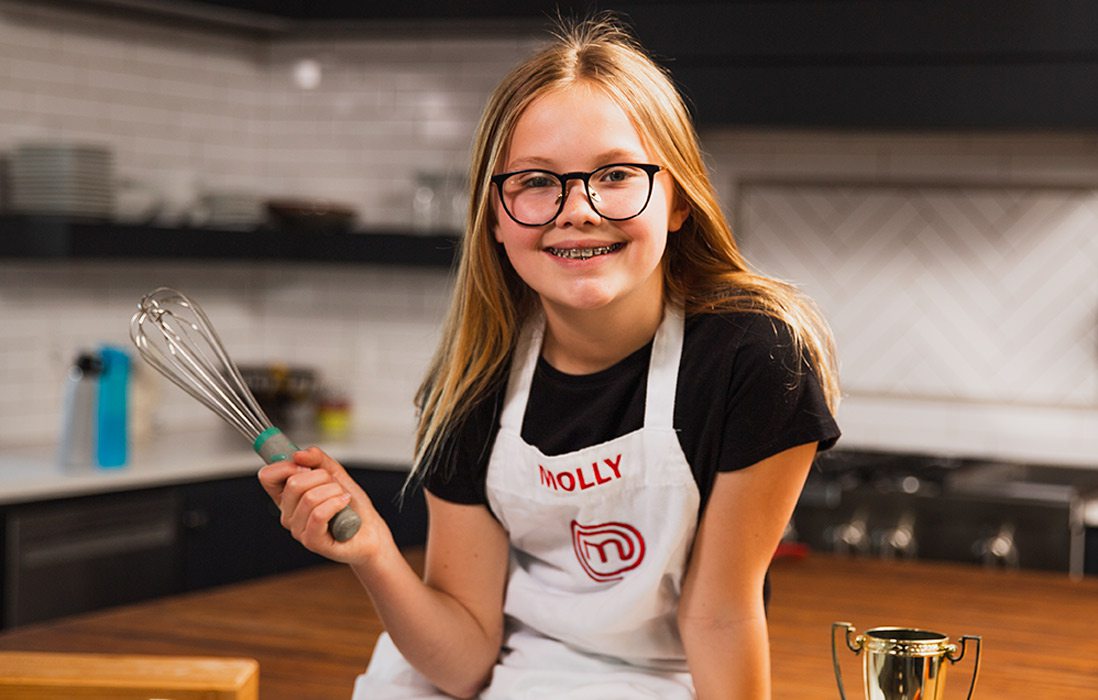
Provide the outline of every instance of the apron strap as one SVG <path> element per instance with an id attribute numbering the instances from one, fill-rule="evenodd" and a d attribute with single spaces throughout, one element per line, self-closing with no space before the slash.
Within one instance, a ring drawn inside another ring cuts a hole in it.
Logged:
<path id="1" fill-rule="evenodd" d="M 684 336 L 684 311 L 680 305 L 668 305 L 665 309 L 664 316 L 654 339 L 647 379 L 644 427 L 651 428 L 671 429 L 673 425 L 674 408 L 679 368 Z"/>
<path id="2" fill-rule="evenodd" d="M 668 305 L 654 339 L 647 379 L 644 427 L 669 429 L 673 427 L 674 407 L 679 367 L 684 335 L 684 311 L 679 305 Z M 500 427 L 520 434 L 533 376 L 541 349 L 545 328 L 545 317 L 540 314 L 525 324 L 514 353 L 500 423 Z"/>
<path id="3" fill-rule="evenodd" d="M 514 352 L 500 422 L 500 428 L 520 434 L 533 376 L 541 349 L 545 326 L 545 317 L 539 313 L 524 324 Z"/>

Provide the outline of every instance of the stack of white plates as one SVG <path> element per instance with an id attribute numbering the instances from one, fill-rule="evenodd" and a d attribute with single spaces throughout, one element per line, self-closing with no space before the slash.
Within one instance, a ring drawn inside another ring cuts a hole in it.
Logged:
<path id="1" fill-rule="evenodd" d="M 68 216 L 86 218 L 109 219 L 113 212 L 113 159 L 111 151 L 104 146 L 58 143 L 27 143 L 16 147 L 10 161 L 11 209 L 21 213 Z"/>
<path id="2" fill-rule="evenodd" d="M 222 191 L 214 193 L 208 193 L 200 199 L 197 223 L 203 224 L 211 228 L 240 229 L 249 229 L 258 227 L 263 222 L 265 215 L 264 201 L 256 194 L 241 192 Z"/>

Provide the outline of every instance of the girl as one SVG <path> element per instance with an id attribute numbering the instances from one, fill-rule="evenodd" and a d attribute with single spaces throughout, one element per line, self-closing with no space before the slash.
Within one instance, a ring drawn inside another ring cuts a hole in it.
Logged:
<path id="1" fill-rule="evenodd" d="M 417 399 L 420 413 L 414 474 L 423 477 L 430 520 L 423 581 L 408 567 L 367 497 L 335 462 L 315 447 L 261 470 L 260 481 L 281 508 L 283 523 L 307 548 L 351 565 L 387 626 L 366 672 L 356 683 L 356 698 L 400 698 L 764 698 L 769 696 L 769 655 L 763 591 L 767 568 L 817 450 L 829 447 L 839 436 L 832 416 L 839 395 L 829 334 L 810 304 L 787 285 L 748 271 L 716 202 L 686 110 L 668 78 L 614 21 L 603 18 L 575 24 L 505 78 L 490 99 L 479 127 L 471 169 L 472 203 L 453 300 L 440 347 Z M 358 535 L 343 544 L 333 541 L 324 524 L 349 502 L 364 520 Z"/>

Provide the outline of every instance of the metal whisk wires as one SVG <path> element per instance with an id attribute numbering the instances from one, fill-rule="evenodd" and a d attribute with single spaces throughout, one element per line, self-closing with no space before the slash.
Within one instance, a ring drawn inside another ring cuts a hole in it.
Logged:
<path id="1" fill-rule="evenodd" d="M 271 426 L 271 422 L 255 400 L 234 363 L 224 349 L 220 339 L 203 310 L 182 293 L 162 286 L 144 296 L 131 320 L 130 331 L 131 339 L 143 358 L 167 378 L 210 409 L 252 441 Z"/>
<path id="2" fill-rule="evenodd" d="M 140 355 L 163 375 L 225 420 L 251 441 L 254 450 L 268 463 L 284 460 L 297 449 L 291 440 L 272 424 L 251 393 L 234 363 L 224 349 L 216 332 L 202 309 L 182 293 L 168 287 L 161 287 L 144 296 L 131 320 L 130 331 L 131 338 Z M 328 529 L 335 541 L 345 542 L 355 535 L 361 525 L 361 517 L 348 505 L 329 520 Z"/>

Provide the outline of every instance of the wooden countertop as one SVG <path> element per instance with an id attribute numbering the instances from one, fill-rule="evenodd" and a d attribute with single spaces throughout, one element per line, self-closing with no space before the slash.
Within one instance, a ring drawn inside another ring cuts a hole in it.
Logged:
<path id="1" fill-rule="evenodd" d="M 963 634 L 982 634 L 984 647 L 975 698 L 1028 700 L 1098 698 L 1098 636 L 1093 629 L 1098 616 L 1098 580 L 1070 581 L 1065 576 L 1040 572 L 1000 572 L 953 564 L 846 559 L 816 553 L 802 560 L 779 560 L 772 567 L 773 596 L 769 610 L 775 699 L 809 700 L 838 698 L 830 656 L 830 626 L 833 621 L 850 621 L 859 630 L 888 625 L 927 628 L 957 639 Z M 381 626 L 364 592 L 348 569 L 332 565 L 13 630 L 0 635 L 0 650 L 220 655 L 250 657 L 259 660 L 261 697 L 265 700 L 349 699 L 354 677 L 364 669 Z M 848 698 L 862 698 L 859 658 L 840 647 Z M 971 656 L 951 668 L 946 696 L 963 699 L 971 674 Z M 409 561 L 421 567 L 422 554 L 411 551 Z"/>

